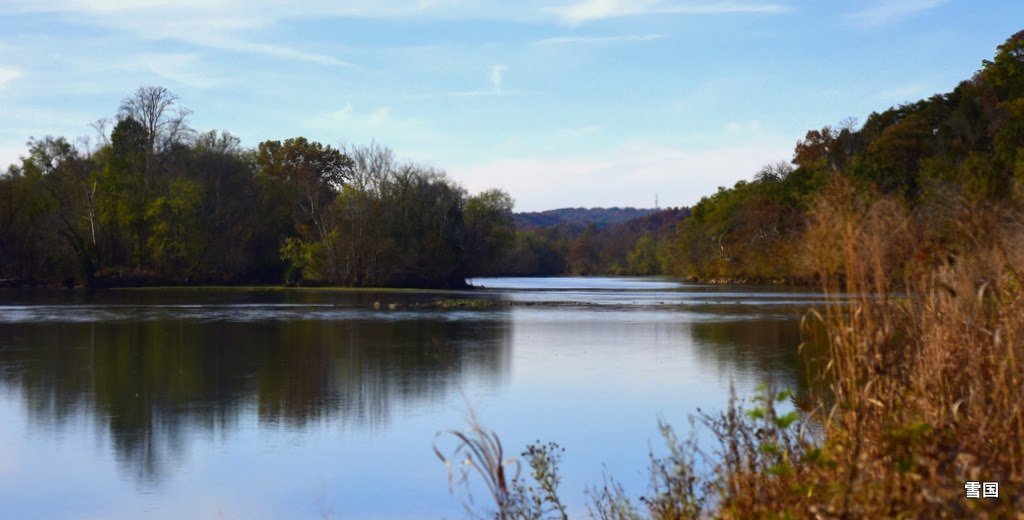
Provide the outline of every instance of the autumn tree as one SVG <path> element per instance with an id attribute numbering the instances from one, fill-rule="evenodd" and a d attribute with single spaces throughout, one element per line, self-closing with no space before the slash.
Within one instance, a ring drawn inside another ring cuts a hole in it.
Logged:
<path id="1" fill-rule="evenodd" d="M 333 204 L 336 195 L 351 176 L 353 163 L 350 158 L 331 146 L 309 141 L 301 136 L 283 141 L 265 141 L 259 144 L 256 156 L 256 165 L 260 176 L 270 181 L 276 189 L 281 189 L 294 209 L 292 217 L 296 230 L 302 238 L 316 241 L 325 239 L 332 226 Z"/>

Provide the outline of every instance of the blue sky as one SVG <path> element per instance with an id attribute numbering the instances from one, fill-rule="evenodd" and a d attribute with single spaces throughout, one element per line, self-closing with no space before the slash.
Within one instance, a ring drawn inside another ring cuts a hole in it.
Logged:
<path id="1" fill-rule="evenodd" d="M 7 164 L 23 154 L 28 136 L 90 136 L 89 122 L 114 115 L 120 100 L 141 85 L 167 86 L 193 111 L 191 126 L 199 130 L 227 129 L 250 147 L 264 139 L 302 136 L 333 144 L 379 142 L 393 148 L 400 157 L 441 168 L 470 191 L 502 186 L 516 198 L 518 210 L 536 210 L 570 206 L 652 206 L 657 192 L 662 206 L 690 205 L 717 188 L 751 176 L 764 163 L 791 158 L 793 145 L 805 132 L 852 116 L 862 122 L 872 111 L 948 90 L 977 70 L 1003 40 L 1024 27 L 1024 2 L 945 0 L 732 0 L 576 0 L 499 2 L 488 0 L 351 1 L 209 0 L 1 0 L 0 5 L 0 163 Z"/>

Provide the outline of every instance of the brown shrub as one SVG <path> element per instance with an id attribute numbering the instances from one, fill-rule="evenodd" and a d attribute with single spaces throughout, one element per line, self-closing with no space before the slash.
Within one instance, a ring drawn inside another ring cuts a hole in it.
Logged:
<path id="1" fill-rule="evenodd" d="M 649 518 L 954 518 L 975 517 L 1024 518 L 1024 219 L 1010 210 L 989 206 L 951 205 L 949 214 L 960 217 L 952 227 L 945 221 L 943 243 L 935 245 L 928 230 L 895 198 L 861 196 L 841 180 L 833 181 L 816 204 L 807 230 L 804 263 L 818 273 L 829 304 L 808 314 L 805 324 L 809 339 L 826 346 L 819 388 L 799 412 L 781 413 L 775 407 L 793 396 L 766 389 L 748 410 L 734 398 L 726 411 L 701 418 L 717 439 L 718 448 L 706 456 L 691 442 L 679 443 L 669 429 L 663 429 L 671 452 L 667 458 L 652 458 L 652 491 L 641 499 Z M 591 514 L 600 518 L 641 518 L 640 512 L 614 481 L 606 478 L 604 486 L 591 492 Z M 968 481 L 999 482 L 999 498 L 967 499 L 964 485 Z M 714 469 L 709 474 L 696 474 L 694 461 L 699 455 Z"/>

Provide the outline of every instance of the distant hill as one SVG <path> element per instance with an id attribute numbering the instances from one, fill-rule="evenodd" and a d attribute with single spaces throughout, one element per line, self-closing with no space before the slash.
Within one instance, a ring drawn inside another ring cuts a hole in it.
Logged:
<path id="1" fill-rule="evenodd" d="M 571 227 L 584 227 L 592 223 L 601 229 L 656 213 L 656 209 L 621 208 L 617 207 L 607 208 L 580 208 L 563 208 L 538 212 L 526 212 L 514 214 L 514 220 L 517 227 L 523 229 L 546 227 L 562 224 L 567 224 Z"/>
<path id="2" fill-rule="evenodd" d="M 657 210 L 644 210 L 651 212 L 640 217 L 612 226 L 608 231 L 612 233 L 619 232 L 626 232 L 641 233 L 645 231 L 657 233 L 663 236 L 668 236 L 675 231 L 677 224 L 684 218 L 690 215 L 690 208 L 666 208 Z"/>

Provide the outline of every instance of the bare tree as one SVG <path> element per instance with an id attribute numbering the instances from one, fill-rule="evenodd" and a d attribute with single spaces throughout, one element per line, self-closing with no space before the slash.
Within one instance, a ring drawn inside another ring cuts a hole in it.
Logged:
<path id="1" fill-rule="evenodd" d="M 768 164 L 763 166 L 754 177 L 755 182 L 759 182 L 763 183 L 770 182 L 778 182 L 786 179 L 790 173 L 794 172 L 794 167 L 789 163 L 782 160 L 777 162 Z"/>
<path id="2" fill-rule="evenodd" d="M 110 118 L 105 117 L 98 119 L 89 125 L 95 130 L 97 138 L 97 147 L 105 146 L 110 144 L 110 130 L 113 126 L 113 123 Z"/>
<path id="3" fill-rule="evenodd" d="M 145 86 L 139 88 L 133 95 L 122 100 L 119 110 L 119 118 L 131 118 L 140 123 L 147 132 L 146 173 L 151 174 L 157 153 L 164 151 L 183 139 L 191 132 L 185 121 L 192 111 L 177 104 L 179 98 L 163 86 Z"/>
<path id="4" fill-rule="evenodd" d="M 83 218 L 88 222 L 89 226 L 91 242 L 96 255 L 98 255 L 97 222 L 97 215 L 96 200 L 98 181 L 94 173 L 94 166 L 92 162 L 92 146 L 88 137 L 81 137 L 76 140 L 76 147 L 78 158 L 74 164 L 74 174 L 83 192 L 85 205 L 85 214 Z M 98 120 L 94 128 L 100 129 Z"/>
<path id="5" fill-rule="evenodd" d="M 343 154 L 351 158 L 353 162 L 352 177 L 349 183 L 355 188 L 361 191 L 370 192 L 380 196 L 392 175 L 399 167 L 392 150 L 375 142 L 371 142 L 368 146 L 356 146 L 343 144 L 339 147 Z"/>

